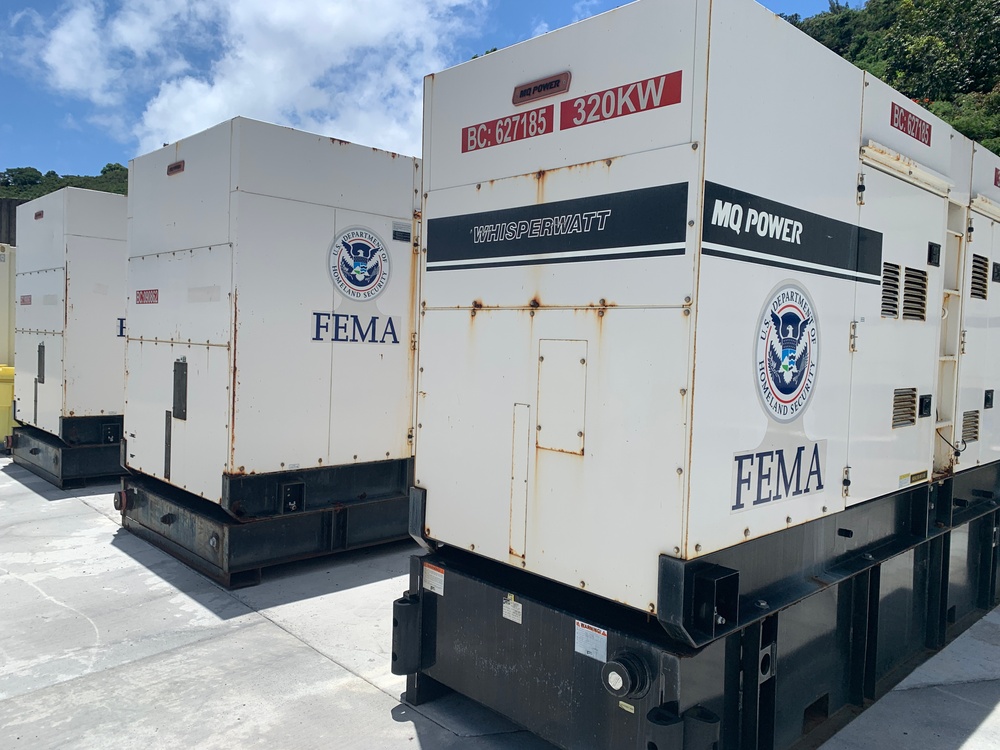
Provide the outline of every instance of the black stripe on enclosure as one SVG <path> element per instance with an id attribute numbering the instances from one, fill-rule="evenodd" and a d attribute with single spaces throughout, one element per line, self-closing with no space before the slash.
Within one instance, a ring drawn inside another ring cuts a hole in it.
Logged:
<path id="1" fill-rule="evenodd" d="M 464 215 L 430 219 L 428 223 L 427 263 L 462 260 L 489 261 L 508 257 L 678 243 L 685 241 L 688 185 L 677 184 Z"/>
<path id="2" fill-rule="evenodd" d="M 882 282 L 878 279 L 861 278 L 829 269 L 806 267 L 792 263 L 780 261 L 776 259 L 767 259 L 747 256 L 740 254 L 726 252 L 718 249 L 703 247 L 702 251 L 704 255 L 751 263 L 829 277 L 861 283 L 878 285 Z"/>
<path id="3" fill-rule="evenodd" d="M 783 258 L 790 261 L 800 261 L 877 276 L 881 274 L 882 250 L 882 233 L 783 204 L 745 192 L 706 181 L 703 223 L 703 241 Z M 759 230 L 762 226 L 767 229 L 762 236 Z"/>
<path id="4" fill-rule="evenodd" d="M 530 265 L 541 265 L 582 262 L 611 261 L 615 260 L 685 255 L 684 247 L 678 248 L 665 248 L 640 251 L 605 254 L 581 255 L 574 255 L 570 254 L 543 258 L 520 258 L 516 260 L 503 259 L 466 264 L 458 266 L 436 266 L 427 268 L 427 272 L 465 270 L 472 269 L 512 267 Z"/>

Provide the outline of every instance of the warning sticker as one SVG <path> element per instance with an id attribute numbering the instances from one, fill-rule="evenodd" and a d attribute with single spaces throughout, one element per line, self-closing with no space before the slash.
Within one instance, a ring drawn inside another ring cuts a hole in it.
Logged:
<path id="1" fill-rule="evenodd" d="M 436 594 L 440 596 L 444 596 L 444 577 L 445 573 L 444 569 L 433 565 L 429 563 L 423 563 L 423 589 Z"/>
<path id="2" fill-rule="evenodd" d="M 507 594 L 503 602 L 502 610 L 502 614 L 504 618 L 509 620 L 518 624 L 522 624 L 522 604 L 516 601 L 513 594 Z"/>
<path id="3" fill-rule="evenodd" d="M 607 662 L 607 631 L 581 621 L 577 620 L 575 624 L 575 651 L 579 653 L 602 662 Z"/>

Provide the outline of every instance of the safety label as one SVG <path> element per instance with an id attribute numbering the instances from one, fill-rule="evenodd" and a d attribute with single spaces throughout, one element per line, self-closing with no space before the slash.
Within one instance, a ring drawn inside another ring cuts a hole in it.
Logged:
<path id="1" fill-rule="evenodd" d="M 444 577 L 445 573 L 444 569 L 425 562 L 423 565 L 423 589 L 436 594 L 440 596 L 444 596 Z"/>
<path id="2" fill-rule="evenodd" d="M 522 603 L 515 601 L 514 594 L 507 594 L 503 601 L 502 610 L 502 614 L 504 618 L 509 620 L 518 624 L 522 624 Z"/>
<path id="3" fill-rule="evenodd" d="M 575 636 L 575 651 L 579 653 L 602 662 L 607 662 L 607 643 L 608 635 L 607 631 L 576 619 Z"/>

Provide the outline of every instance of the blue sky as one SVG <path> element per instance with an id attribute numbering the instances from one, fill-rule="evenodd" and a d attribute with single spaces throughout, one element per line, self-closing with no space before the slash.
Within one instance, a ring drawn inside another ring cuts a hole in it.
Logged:
<path id="1" fill-rule="evenodd" d="M 615 0 L 0 0 L 0 169 L 28 166 L 61 174 L 97 174 L 107 162 L 127 163 L 129 159 L 239 114 L 409 154 L 419 153 L 421 76 L 457 64 L 493 46 L 504 47 L 623 4 Z M 828 9 L 828 0 L 761 0 L 772 11 L 809 16 Z"/>

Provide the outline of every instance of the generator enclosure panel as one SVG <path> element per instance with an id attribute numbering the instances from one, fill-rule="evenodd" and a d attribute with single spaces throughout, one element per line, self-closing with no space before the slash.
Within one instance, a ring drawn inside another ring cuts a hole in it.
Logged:
<path id="1" fill-rule="evenodd" d="M 215 505 L 234 521 L 297 514 L 394 493 L 400 497 L 400 535 L 405 535 L 405 498 L 411 460 L 417 265 L 413 242 L 421 176 L 419 160 L 239 117 L 132 161 L 130 170 L 126 438 L 125 461 L 130 470 Z"/>
<path id="2" fill-rule="evenodd" d="M 927 568 L 921 541 L 943 533 L 975 563 L 956 563 L 955 581 L 977 578 L 980 558 L 949 531 L 995 510 L 1000 437 L 993 396 L 999 385 L 997 322 L 1000 317 L 1000 160 L 909 99 L 750 0 L 639 1 L 425 78 L 423 243 L 413 535 L 437 553 L 415 568 L 395 620 L 413 625 L 418 654 L 396 673 L 411 673 L 411 697 L 424 677 L 464 691 L 564 747 L 675 747 L 642 722 L 661 701 L 631 665 L 615 664 L 613 624 L 620 622 L 618 648 L 648 647 L 643 664 L 712 647 L 720 661 L 692 680 L 716 692 L 710 710 L 720 717 L 726 659 L 722 636 L 744 639 L 735 659 L 775 642 L 762 619 L 803 600 L 800 623 L 826 621 L 860 591 L 856 576 L 906 552 L 892 585 Z M 784 747 L 803 730 L 802 686 L 819 680 L 800 658 L 784 685 L 795 714 L 770 741 Z M 567 673 L 582 675 L 580 653 L 593 659 L 601 710 L 583 687 L 556 717 L 545 714 Z M 682 746 L 712 748 L 711 732 L 675 705 L 662 709 L 697 737 Z M 996 593 L 954 594 L 957 619 Z M 865 579 L 865 590 L 891 601 L 889 579 Z M 793 651 L 809 641 L 807 632 L 793 628 L 781 636 Z M 883 611 L 883 621 L 905 622 L 909 614 Z M 847 694 L 837 688 L 824 698 L 832 708 Z M 961 535 L 986 534 L 993 517 Z M 682 674 L 664 663 L 662 677 L 670 683 Z M 852 638 L 849 623 L 829 638 Z M 660 625 L 652 640 L 642 621 Z"/>

